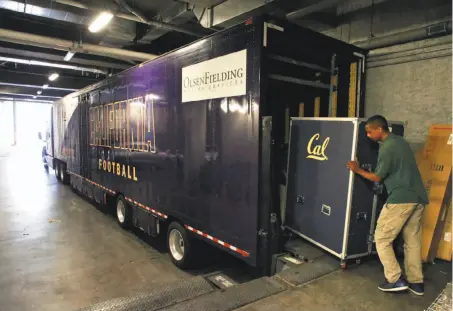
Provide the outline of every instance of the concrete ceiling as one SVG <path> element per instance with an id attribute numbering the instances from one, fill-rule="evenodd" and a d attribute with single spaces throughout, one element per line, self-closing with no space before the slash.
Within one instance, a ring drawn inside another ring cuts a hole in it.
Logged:
<path id="1" fill-rule="evenodd" d="M 0 0 L 0 97 L 19 98 L 38 96 L 35 100 L 54 100 L 75 90 L 94 83 L 147 59 L 151 59 L 214 32 L 245 20 L 251 16 L 263 13 L 273 14 L 290 19 L 305 26 L 315 25 L 329 28 L 336 27 L 341 20 L 337 13 L 339 7 L 348 8 L 348 18 L 353 20 L 355 11 L 359 11 L 371 5 L 371 1 L 352 0 L 180 0 L 8 0 Z M 88 31 L 88 26 L 98 13 L 108 9 L 116 15 L 109 25 L 101 32 L 94 34 Z M 53 72 L 59 72 L 60 78 L 53 82 L 48 80 L 48 75 Z M 75 52 L 75 56 L 69 61 L 63 60 L 68 50 Z M 375 0 L 373 5 L 377 5 L 387 0 Z M 49 84 L 49 88 L 39 89 L 43 84 Z"/>

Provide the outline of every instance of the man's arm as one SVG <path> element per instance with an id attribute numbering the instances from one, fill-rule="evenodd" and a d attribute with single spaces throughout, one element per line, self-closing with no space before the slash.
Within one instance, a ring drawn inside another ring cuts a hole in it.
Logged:
<path id="1" fill-rule="evenodd" d="M 362 169 L 356 161 L 352 161 L 348 162 L 347 166 L 350 170 L 359 175 L 371 181 L 376 182 L 380 182 L 387 177 L 391 170 L 391 164 L 392 158 L 390 153 L 386 150 L 379 153 L 376 170 L 376 172 L 374 173 Z"/>
<path id="2" fill-rule="evenodd" d="M 355 173 L 371 181 L 375 182 L 379 182 L 383 179 L 382 178 L 374 173 L 370 172 L 360 168 L 359 164 L 355 161 L 349 161 L 347 165 L 348 168 Z"/>

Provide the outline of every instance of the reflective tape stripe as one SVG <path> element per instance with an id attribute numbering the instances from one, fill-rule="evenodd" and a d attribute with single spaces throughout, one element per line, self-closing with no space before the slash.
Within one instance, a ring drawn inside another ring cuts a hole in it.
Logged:
<path id="1" fill-rule="evenodd" d="M 231 250 L 238 253 L 244 257 L 249 257 L 250 255 L 249 253 L 243 250 L 239 249 L 238 248 L 227 243 L 211 236 L 199 230 L 193 228 L 193 227 L 186 225 L 185 226 L 188 230 L 206 238 Z"/>
<path id="2" fill-rule="evenodd" d="M 131 203 L 132 203 L 140 207 L 141 208 L 151 212 L 154 214 L 155 214 L 166 219 L 168 218 L 168 216 L 151 208 L 140 203 L 131 199 L 131 198 L 126 197 L 125 199 Z"/>
<path id="3" fill-rule="evenodd" d="M 79 175 L 70 171 L 66 171 L 69 172 L 67 173 L 73 175 L 86 181 L 100 188 L 113 194 L 117 193 L 116 192 L 101 185 L 89 179 Z"/>

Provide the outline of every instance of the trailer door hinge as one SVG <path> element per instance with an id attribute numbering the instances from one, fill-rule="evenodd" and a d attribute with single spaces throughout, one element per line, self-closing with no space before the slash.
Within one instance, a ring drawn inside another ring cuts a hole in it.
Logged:
<path id="1" fill-rule="evenodd" d="M 276 223 L 277 221 L 277 215 L 275 213 L 271 213 L 270 218 L 270 223 Z"/>
<path id="2" fill-rule="evenodd" d="M 267 237 L 268 233 L 266 230 L 262 229 L 261 228 L 258 232 L 258 236 Z"/>

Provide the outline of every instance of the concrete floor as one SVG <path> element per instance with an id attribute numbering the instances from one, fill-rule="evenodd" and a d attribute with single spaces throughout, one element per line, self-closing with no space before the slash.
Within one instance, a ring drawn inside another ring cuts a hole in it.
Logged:
<path id="1" fill-rule="evenodd" d="M 440 261 L 433 265 L 425 265 L 424 272 L 426 287 L 424 296 L 416 296 L 409 292 L 399 293 L 385 293 L 378 290 L 377 285 L 383 281 L 383 271 L 378 260 L 372 259 L 364 262 L 360 265 L 354 265 L 346 270 L 338 270 L 330 274 L 298 287 L 267 298 L 236 310 L 239 311 L 298 311 L 302 310 L 325 311 L 380 311 L 384 310 L 393 311 L 426 311 L 430 305 L 443 290 L 447 282 L 451 282 L 452 276 L 452 270 L 451 263 Z"/>
<path id="2" fill-rule="evenodd" d="M 69 186 L 64 186 L 57 182 L 53 170 L 47 173 L 40 162 L 40 150 L 35 148 L 15 148 L 0 151 L 0 310 L 11 311 L 21 311 L 38 310 L 42 311 L 63 310 L 72 310 L 105 300 L 149 290 L 158 286 L 208 271 L 196 271 L 184 272 L 178 269 L 170 262 L 163 239 L 151 239 L 138 232 L 123 231 L 116 223 L 115 219 L 105 208 L 97 207 L 72 191 Z M 219 267 L 210 267 L 215 270 Z"/>
<path id="3" fill-rule="evenodd" d="M 41 310 L 45 311 L 62 310 L 72 310 L 110 299 L 151 290 L 168 283 L 217 270 L 222 271 L 235 280 L 241 282 L 249 280 L 244 266 L 222 252 L 214 260 L 216 264 L 203 270 L 185 272 L 176 268 L 170 261 L 162 239 L 151 239 L 136 231 L 128 232 L 120 229 L 110 211 L 94 205 L 73 192 L 70 187 L 59 184 L 52 171 L 47 174 L 40 162 L 40 149 L 16 149 L 0 151 L 0 310 L 15 311 Z M 380 292 L 376 287 L 383 278 L 381 266 L 376 259 L 343 271 L 339 270 L 302 286 L 278 294 L 241 308 L 240 311 L 289 310 L 365 310 L 370 311 L 385 310 L 425 310 L 452 278 L 451 263 L 438 262 L 434 265 L 426 266 L 425 273 L 427 284 L 425 297 L 417 297 L 411 294 L 388 294 Z"/>

